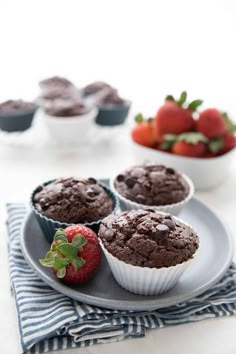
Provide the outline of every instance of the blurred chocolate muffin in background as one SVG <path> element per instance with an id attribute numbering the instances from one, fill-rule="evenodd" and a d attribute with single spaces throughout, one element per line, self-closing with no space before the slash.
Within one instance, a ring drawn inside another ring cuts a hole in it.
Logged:
<path id="1" fill-rule="evenodd" d="M 107 87 L 98 92 L 95 99 L 95 103 L 99 106 L 117 105 L 121 105 L 125 104 L 126 101 L 122 98 L 119 95 L 117 90 L 115 89 Z"/>
<path id="2" fill-rule="evenodd" d="M 27 101 L 21 99 L 15 100 L 11 99 L 0 103 L 0 129 L 4 131 L 10 132 L 23 131 L 27 129 L 31 126 L 35 112 L 37 107 L 35 103 Z"/>
<path id="3" fill-rule="evenodd" d="M 63 99 L 59 99 L 55 100 L 47 107 L 45 107 L 45 111 L 48 115 L 52 116 L 61 117 L 69 117 L 80 116 L 86 114 L 91 110 L 91 106 L 84 104 L 80 98 L 81 97 L 73 98 L 69 97 L 71 98 Z"/>
<path id="4" fill-rule="evenodd" d="M 101 81 L 96 81 L 90 84 L 89 84 L 82 89 L 82 95 L 84 96 L 88 96 L 97 94 L 97 93 L 105 88 L 108 88 L 113 89 L 108 83 Z"/>
<path id="5" fill-rule="evenodd" d="M 98 114 L 96 118 L 96 124 L 103 126 L 114 126 L 119 125 L 124 123 L 128 115 L 131 104 L 131 102 L 119 96 L 118 90 L 109 84 L 103 81 L 95 81 L 82 88 L 81 93 L 84 98 L 87 99 L 98 108 Z"/>
<path id="6" fill-rule="evenodd" d="M 65 78 L 57 76 L 53 76 L 55 77 L 48 78 L 41 81 L 39 83 L 40 91 L 41 89 L 38 100 L 39 99 L 40 106 L 44 108 L 50 108 L 50 107 L 54 100 L 68 100 L 75 99 L 79 97 L 80 97 L 79 91 L 75 85 L 72 82 Z"/>
<path id="7" fill-rule="evenodd" d="M 40 81 L 39 84 L 41 90 L 47 89 L 50 88 L 59 88 L 63 89 L 64 88 L 75 87 L 73 83 L 69 80 L 63 77 L 58 76 L 54 76 Z"/>

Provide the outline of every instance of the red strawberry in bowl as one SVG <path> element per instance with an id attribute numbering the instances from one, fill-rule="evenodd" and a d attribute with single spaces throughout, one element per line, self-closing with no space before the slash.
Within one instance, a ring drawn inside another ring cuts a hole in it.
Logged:
<path id="1" fill-rule="evenodd" d="M 176 101 L 172 95 L 167 96 L 165 102 L 159 109 L 154 119 L 154 124 L 157 137 L 158 141 L 162 143 L 163 135 L 168 134 L 179 134 L 193 130 L 194 130 L 195 126 L 195 122 L 193 118 L 193 112 L 202 104 L 202 100 L 195 100 L 185 107 L 184 105 L 186 101 L 187 97 L 187 92 L 183 91 L 180 96 L 180 98 Z"/>
<path id="2" fill-rule="evenodd" d="M 184 142 L 186 141 L 177 141 L 173 146 L 172 151 L 174 154 L 179 155 L 190 157 L 202 157 L 205 155 L 206 151 L 206 147 L 204 143 L 203 142 L 199 142 L 195 144 Z"/>
<path id="3" fill-rule="evenodd" d="M 44 259 L 40 259 L 40 263 L 44 266 L 52 268 L 55 275 L 65 283 L 72 284 L 84 283 L 92 277 L 100 264 L 102 254 L 97 236 L 91 229 L 83 225 L 78 224 L 70 226 L 65 229 L 58 229 L 56 233 L 52 244 Z"/>
<path id="4" fill-rule="evenodd" d="M 200 133 L 196 132 L 186 132 L 188 133 L 178 134 L 180 135 L 168 134 L 164 135 L 163 139 L 163 143 L 161 144 L 161 148 L 164 149 L 171 149 L 171 152 L 176 155 L 180 155 L 190 157 L 204 157 L 207 152 L 207 146 L 206 144 L 209 140 Z"/>
<path id="5" fill-rule="evenodd" d="M 137 114 L 135 118 L 136 124 L 133 128 L 131 132 L 131 136 L 133 140 L 134 141 L 139 144 L 148 147 L 154 147 L 155 145 L 155 138 L 154 133 L 153 120 L 152 118 L 146 119 L 145 120 L 143 116 L 141 113 Z"/>
<path id="6" fill-rule="evenodd" d="M 197 121 L 197 130 L 203 134 L 209 139 L 219 137 L 223 135 L 226 131 L 227 129 L 227 125 L 224 117 L 222 113 L 218 110 L 214 108 L 208 108 L 201 112 Z"/>
<path id="7" fill-rule="evenodd" d="M 220 154 L 223 154 L 231 150 L 236 147 L 236 138 L 235 134 L 231 133 L 232 132 L 228 132 L 224 134 L 223 139 L 222 146 L 220 150 L 219 151 Z"/>

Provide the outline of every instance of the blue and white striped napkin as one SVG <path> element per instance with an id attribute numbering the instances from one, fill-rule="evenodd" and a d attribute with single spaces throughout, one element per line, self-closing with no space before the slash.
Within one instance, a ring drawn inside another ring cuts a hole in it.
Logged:
<path id="1" fill-rule="evenodd" d="M 23 219 L 27 211 L 23 204 L 8 204 L 9 257 L 10 275 L 18 316 L 18 322 L 21 340 L 22 353 L 44 353 L 49 351 L 77 347 L 82 347 L 99 343 L 109 343 L 131 337 L 144 337 L 147 329 L 157 328 L 184 323 L 199 321 L 204 319 L 236 314 L 236 265 L 232 264 L 223 278 L 213 287 L 201 295 L 187 302 L 150 312 L 133 312 L 109 310 L 87 305 L 73 300 L 57 292 L 44 283 L 27 264 L 22 255 L 20 245 L 20 230 Z"/>

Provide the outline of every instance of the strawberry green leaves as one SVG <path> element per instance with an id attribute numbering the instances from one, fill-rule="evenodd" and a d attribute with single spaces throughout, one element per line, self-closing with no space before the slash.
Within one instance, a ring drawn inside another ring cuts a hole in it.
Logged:
<path id="1" fill-rule="evenodd" d="M 54 241 L 60 241 L 67 242 L 67 238 L 65 233 L 64 230 L 65 229 L 59 228 L 58 228 L 54 236 Z"/>
<path id="2" fill-rule="evenodd" d="M 177 141 L 178 135 L 172 134 L 167 134 L 163 136 L 165 137 L 164 138 L 163 141 L 160 146 L 160 148 L 166 150 L 171 149 L 172 145 Z"/>
<path id="3" fill-rule="evenodd" d="M 66 274 L 66 267 L 62 268 L 57 271 L 57 277 L 60 279 L 64 278 Z"/>
<path id="4" fill-rule="evenodd" d="M 179 100 L 177 102 L 178 105 L 182 106 L 185 102 L 187 98 L 187 92 L 185 91 L 183 91 L 180 96 Z"/>
<path id="5" fill-rule="evenodd" d="M 180 96 L 179 99 L 176 100 L 173 95 L 167 95 L 165 99 L 167 101 L 172 101 L 176 103 L 176 104 L 180 106 L 184 106 L 192 112 L 195 112 L 200 105 L 202 105 L 203 101 L 204 100 L 199 99 L 193 100 L 191 103 L 187 104 L 187 92 L 185 91 L 183 91 Z"/>
<path id="6" fill-rule="evenodd" d="M 176 100 L 173 95 L 167 95 L 165 99 L 167 101 L 172 101 L 181 106 L 184 104 L 187 98 L 187 92 L 185 91 L 183 91 L 180 96 L 179 99 Z"/>
<path id="7" fill-rule="evenodd" d="M 76 247 L 81 248 L 87 244 L 87 240 L 81 235 L 78 235 L 74 237 L 72 241 L 72 245 Z"/>
<path id="8" fill-rule="evenodd" d="M 189 107 L 187 107 L 190 111 L 195 112 L 200 105 L 202 105 L 203 101 L 204 100 L 197 99 L 193 101 L 187 106 Z"/>
<path id="9" fill-rule="evenodd" d="M 189 143 L 196 144 L 199 142 L 204 142 L 204 143 L 208 142 L 208 140 L 203 134 L 196 132 L 187 132 L 189 133 L 184 133 L 179 135 L 178 137 L 178 141 L 184 141 Z"/>
<path id="10" fill-rule="evenodd" d="M 72 264 L 76 270 L 80 269 L 86 262 L 83 258 L 78 258 L 73 260 L 72 259 Z"/>
<path id="11" fill-rule="evenodd" d="M 64 256 L 70 258 L 68 259 L 72 259 L 76 257 L 78 252 L 78 247 L 75 246 L 70 243 L 62 243 L 57 246 L 57 251 L 58 251 Z"/>
<path id="12" fill-rule="evenodd" d="M 167 95 L 165 99 L 167 101 L 174 101 L 175 103 L 175 100 L 173 96 L 174 95 Z"/>
<path id="13" fill-rule="evenodd" d="M 213 153 L 215 154 L 216 153 L 219 151 L 220 151 L 223 146 L 223 138 L 221 137 L 217 138 L 214 138 L 209 141 L 208 146 L 208 150 Z"/>
<path id="14" fill-rule="evenodd" d="M 56 234 L 55 232 L 54 240 L 51 246 L 50 251 L 48 251 L 44 259 L 39 260 L 43 266 L 53 268 L 57 270 L 57 278 L 63 278 L 66 273 L 66 265 L 72 264 L 76 270 L 80 269 L 86 262 L 83 258 L 79 257 L 78 258 L 78 254 L 87 243 L 86 238 L 82 235 L 79 234 L 74 237 L 71 243 L 69 243 L 65 233 L 63 229 L 57 229 Z"/>
<path id="15" fill-rule="evenodd" d="M 221 137 L 208 140 L 203 134 L 196 132 L 188 132 L 179 135 L 169 134 L 164 135 L 164 140 L 160 147 L 162 148 L 160 149 L 171 149 L 175 142 L 182 141 L 192 144 L 196 144 L 200 142 L 202 142 L 206 144 L 209 151 L 215 154 L 216 154 L 222 149 L 223 145 L 223 138 Z"/>
<path id="16" fill-rule="evenodd" d="M 135 117 L 136 118 L 134 118 L 136 123 L 140 123 L 144 121 L 144 117 L 142 113 L 138 113 Z"/>
<path id="17" fill-rule="evenodd" d="M 208 141 L 208 140 L 203 134 L 196 132 L 186 132 L 188 133 L 183 133 L 178 135 L 172 134 L 168 134 L 164 135 L 164 140 L 160 147 L 163 149 L 170 149 L 176 141 L 184 141 L 188 143 L 195 144 L 199 143 L 197 142 L 202 142 L 207 143 Z"/>
<path id="18" fill-rule="evenodd" d="M 153 117 L 145 118 L 142 113 L 138 113 L 134 118 L 136 123 L 138 123 L 138 124 L 143 122 L 146 121 L 149 123 L 152 123 L 153 121 Z"/>
<path id="19" fill-rule="evenodd" d="M 222 115 L 226 123 L 227 127 L 227 131 L 232 132 L 236 132 L 236 124 L 231 120 L 226 112 L 222 112 Z"/>

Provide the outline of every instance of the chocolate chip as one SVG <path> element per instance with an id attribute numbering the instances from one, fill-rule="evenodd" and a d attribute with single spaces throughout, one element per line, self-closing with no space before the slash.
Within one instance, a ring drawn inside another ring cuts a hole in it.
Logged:
<path id="1" fill-rule="evenodd" d="M 169 227 L 166 225 L 162 224 L 158 224 L 156 227 L 156 229 L 162 233 L 165 233 L 169 231 Z"/>
<path id="2" fill-rule="evenodd" d="M 113 230 L 110 229 L 106 229 L 102 236 L 104 237 L 102 238 L 104 238 L 108 241 L 112 240 L 114 235 L 114 234 Z"/>
<path id="3" fill-rule="evenodd" d="M 40 204 L 43 205 L 46 203 L 46 200 L 43 198 L 42 197 L 39 201 Z"/>
<path id="4" fill-rule="evenodd" d="M 174 220 L 171 214 L 168 214 L 163 218 L 173 220 L 174 222 Z"/>
<path id="5" fill-rule="evenodd" d="M 96 184 L 97 182 L 98 181 L 94 178 L 90 177 L 89 179 L 88 177 L 88 181 L 92 184 Z"/>
<path id="6" fill-rule="evenodd" d="M 163 222 L 164 225 L 168 226 L 170 230 L 174 230 L 175 228 L 175 224 L 173 220 L 169 219 L 165 219 Z"/>
<path id="7" fill-rule="evenodd" d="M 166 171 L 167 174 L 175 174 L 175 170 L 171 168 L 167 168 Z"/>
<path id="8" fill-rule="evenodd" d="M 124 175 L 121 174 L 116 177 L 118 178 L 116 178 L 118 182 L 123 182 L 125 178 Z"/>
<path id="9" fill-rule="evenodd" d="M 91 188 L 87 190 L 86 193 L 88 197 L 94 197 L 95 195 L 95 194 L 92 188 Z"/>
<path id="10" fill-rule="evenodd" d="M 96 195 L 100 194 L 101 190 L 101 188 L 97 185 L 93 186 L 92 185 L 92 189 L 95 195 L 96 193 Z"/>
<path id="11" fill-rule="evenodd" d="M 125 182 L 128 187 L 131 188 L 135 185 L 136 181 L 134 178 L 130 177 L 129 177 L 125 179 Z"/>

